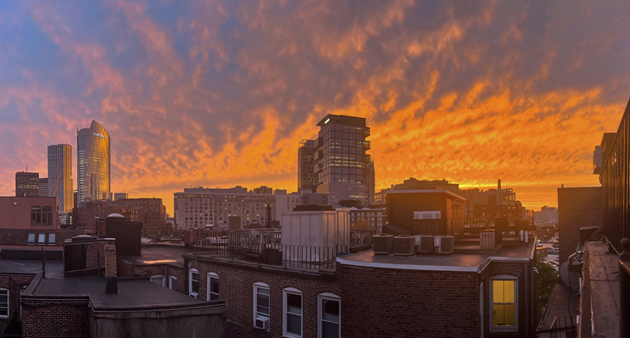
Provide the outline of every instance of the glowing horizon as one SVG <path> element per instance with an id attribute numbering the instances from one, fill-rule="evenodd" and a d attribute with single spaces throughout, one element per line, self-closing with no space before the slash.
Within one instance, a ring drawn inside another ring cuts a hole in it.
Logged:
<path id="1" fill-rule="evenodd" d="M 74 182 L 76 177 L 76 130 L 97 119 L 111 135 L 111 192 L 127 192 L 132 197 L 160 197 L 172 216 L 174 193 L 186 187 L 270 186 L 295 192 L 297 185 L 297 150 L 300 140 L 316 137 L 317 123 L 325 114 L 342 114 L 366 117 L 371 131 L 371 154 L 376 166 L 376 191 L 407 179 L 446 179 L 463 187 L 493 188 L 499 178 L 505 187 L 512 187 L 526 208 L 538 210 L 544 205 L 557 206 L 557 187 L 600 185 L 592 170 L 592 153 L 604 133 L 616 131 L 630 94 L 630 22 L 624 18 L 625 2 L 613 0 L 605 5 L 535 1 L 524 3 L 481 1 L 472 4 L 409 0 L 369 3 L 354 1 L 237 1 L 187 2 L 115 0 L 89 4 L 82 1 L 10 3 L 0 4 L 0 127 L 0 195 L 14 195 L 14 173 L 27 167 L 46 178 L 46 146 L 65 142 L 73 146 Z"/>

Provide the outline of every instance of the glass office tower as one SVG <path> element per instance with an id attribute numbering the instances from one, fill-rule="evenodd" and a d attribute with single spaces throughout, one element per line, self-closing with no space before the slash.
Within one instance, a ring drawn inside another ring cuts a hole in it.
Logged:
<path id="1" fill-rule="evenodd" d="M 329 203 L 334 206 L 345 200 L 360 200 L 364 206 L 368 204 L 373 200 L 369 196 L 369 191 L 372 190 L 374 171 L 370 155 L 366 154 L 370 147 L 370 142 L 366 140 L 370 133 L 370 128 L 366 126 L 366 119 L 358 117 L 328 114 L 318 124 L 320 129 L 314 154 L 314 170 L 318 178 L 317 193 L 329 193 Z"/>
<path id="2" fill-rule="evenodd" d="M 58 203 L 59 213 L 65 214 L 71 211 L 73 207 L 73 191 L 72 168 L 72 146 L 68 144 L 59 144 L 55 145 L 49 145 L 47 149 L 48 153 L 48 174 L 49 178 L 47 183 L 48 195 L 52 197 L 56 190 L 56 196 Z"/>
<path id="3" fill-rule="evenodd" d="M 111 167 L 110 150 L 110 138 L 105 128 L 96 121 L 92 121 L 90 128 L 85 128 L 77 131 L 77 176 L 78 204 L 80 205 L 89 200 L 105 200 L 110 198 L 110 171 Z"/>

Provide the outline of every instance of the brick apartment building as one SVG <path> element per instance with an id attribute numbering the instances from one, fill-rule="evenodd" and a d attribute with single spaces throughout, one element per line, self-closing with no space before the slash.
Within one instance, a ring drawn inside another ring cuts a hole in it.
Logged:
<path id="1" fill-rule="evenodd" d="M 394 253 L 380 255 L 371 250 L 352 253 L 356 236 L 350 235 L 348 211 L 339 210 L 303 210 L 283 215 L 283 232 L 266 231 L 230 232 L 226 239 L 199 240 L 196 251 L 184 255 L 186 293 L 198 299 L 225 299 L 227 303 L 226 318 L 226 337 L 337 337 L 341 336 L 394 337 L 527 337 L 533 336 L 535 323 L 535 239 L 533 234 L 527 244 L 506 233 L 503 240 L 483 249 L 479 245 L 457 248 L 449 255 L 409 252 L 402 256 L 399 248 L 393 248 Z M 415 243 L 416 237 L 388 237 L 394 240 Z M 431 250 L 436 236 L 431 236 Z M 350 242 L 338 241 L 346 237 Z"/>
<path id="2" fill-rule="evenodd" d="M 575 252 L 580 241 L 580 228 L 585 227 L 599 227 L 603 225 L 602 194 L 602 187 L 586 187 L 564 188 L 558 188 L 558 221 L 559 243 L 559 263 L 565 262 L 571 254 Z"/>
<path id="3" fill-rule="evenodd" d="M 142 230 L 144 235 L 163 235 L 170 231 L 169 230 L 166 221 L 166 208 L 163 204 L 161 198 L 134 198 L 132 199 L 127 198 L 123 199 L 118 199 L 113 202 L 114 205 L 128 209 L 137 210 L 138 212 L 137 220 L 141 222 L 143 226 Z"/>

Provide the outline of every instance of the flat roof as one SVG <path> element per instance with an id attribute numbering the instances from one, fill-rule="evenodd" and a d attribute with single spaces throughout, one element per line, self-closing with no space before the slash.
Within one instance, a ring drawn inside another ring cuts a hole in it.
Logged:
<path id="1" fill-rule="evenodd" d="M 411 270 L 437 271 L 470 272 L 480 273 L 491 261 L 518 262 L 528 262 L 532 259 L 535 248 L 535 241 L 532 241 L 527 245 L 503 248 L 497 253 L 456 253 L 448 255 L 432 254 L 419 254 L 411 256 L 375 255 L 373 250 L 369 250 L 343 256 L 337 258 L 337 263 L 346 265 L 388 269 Z"/>
<path id="2" fill-rule="evenodd" d="M 0 274 L 38 274 L 42 272 L 42 260 L 29 260 L 7 259 L 2 259 L 0 263 Z M 46 270 L 46 277 L 59 278 L 63 277 L 63 264 L 61 260 L 45 260 Z"/>
<path id="3" fill-rule="evenodd" d="M 386 194 L 403 194 L 407 193 L 408 194 L 412 193 L 421 194 L 440 193 L 444 193 L 453 197 L 458 198 L 463 200 L 467 199 L 450 191 L 445 189 L 402 189 L 398 190 L 394 189 L 389 189 Z"/>

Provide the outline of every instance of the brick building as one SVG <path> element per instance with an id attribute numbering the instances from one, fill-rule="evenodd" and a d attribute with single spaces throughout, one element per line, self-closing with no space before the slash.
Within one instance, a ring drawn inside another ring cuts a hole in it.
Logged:
<path id="1" fill-rule="evenodd" d="M 136 210 L 138 213 L 137 220 L 141 222 L 143 226 L 142 230 L 144 235 L 163 235 L 167 233 L 168 227 L 166 221 L 166 208 L 162 203 L 162 198 L 132 198 L 134 199 L 125 198 L 123 199 L 118 199 L 113 202 L 113 206 L 117 206 L 126 209 Z"/>
<path id="2" fill-rule="evenodd" d="M 108 215 L 115 213 L 123 215 L 127 220 L 134 221 L 140 221 L 140 213 L 138 210 L 131 207 L 114 205 L 109 201 L 102 200 L 104 201 L 92 201 L 81 204 L 79 207 L 73 209 L 72 226 L 77 229 L 82 229 L 92 233 L 96 233 L 98 220 L 105 220 Z"/>
<path id="3" fill-rule="evenodd" d="M 602 187 L 577 187 L 575 188 L 558 188 L 558 217 L 559 247 L 559 263 L 565 262 L 571 254 L 575 252 L 580 240 L 580 227 L 597 227 L 602 226 L 603 222 L 602 199 Z"/>

